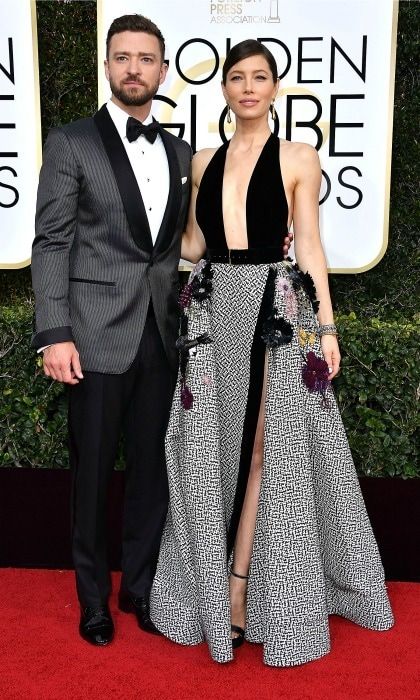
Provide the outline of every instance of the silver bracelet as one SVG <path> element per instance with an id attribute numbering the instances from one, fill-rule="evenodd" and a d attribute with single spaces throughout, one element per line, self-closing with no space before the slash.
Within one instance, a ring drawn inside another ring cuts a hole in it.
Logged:
<path id="1" fill-rule="evenodd" d="M 337 336 L 338 334 L 337 328 L 335 324 L 331 323 L 333 324 L 328 324 L 320 325 L 318 328 L 318 334 L 320 338 L 324 335 L 332 335 Z"/>

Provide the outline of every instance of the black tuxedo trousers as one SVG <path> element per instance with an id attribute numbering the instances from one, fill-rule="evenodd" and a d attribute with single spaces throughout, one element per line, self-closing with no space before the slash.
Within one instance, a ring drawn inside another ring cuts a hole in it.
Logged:
<path id="1" fill-rule="evenodd" d="M 164 448 L 164 441 L 176 377 L 165 352 L 151 305 L 150 305 L 138 352 L 130 368 L 122 374 L 105 374 L 97 372 L 86 372 L 79 384 L 70 388 L 69 407 L 70 456 L 73 475 L 72 541 L 78 596 L 82 607 L 106 604 L 110 591 L 110 578 L 107 560 L 106 518 L 108 489 L 121 435 L 123 436 L 126 467 L 123 521 L 122 578 L 121 589 L 135 596 L 143 596 L 149 593 L 155 572 L 161 537 L 168 506 L 168 490 Z"/>

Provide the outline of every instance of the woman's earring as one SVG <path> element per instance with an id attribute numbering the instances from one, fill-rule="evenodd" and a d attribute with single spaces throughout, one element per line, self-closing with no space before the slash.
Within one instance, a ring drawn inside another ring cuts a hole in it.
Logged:
<path id="1" fill-rule="evenodd" d="M 231 115 L 230 105 L 228 103 L 227 106 L 227 111 L 226 120 L 228 124 L 231 124 L 232 120 Z"/>
<path id="2" fill-rule="evenodd" d="M 277 116 L 274 104 L 274 101 L 273 101 L 270 106 L 270 111 L 271 117 L 274 123 L 276 120 Z"/>

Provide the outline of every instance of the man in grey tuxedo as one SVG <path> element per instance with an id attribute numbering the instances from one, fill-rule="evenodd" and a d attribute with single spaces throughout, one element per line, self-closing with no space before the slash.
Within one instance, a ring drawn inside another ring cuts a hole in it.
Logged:
<path id="1" fill-rule="evenodd" d="M 73 553 L 81 611 L 80 632 L 83 638 L 99 646 L 112 641 L 114 629 L 108 603 L 110 580 L 106 556 L 106 496 L 120 438 L 124 436 L 126 476 L 123 529 L 122 577 L 119 608 L 136 614 L 140 628 L 157 633 L 149 616 L 148 598 L 155 569 L 168 500 L 164 440 L 177 370 L 176 338 L 178 329 L 177 292 L 181 237 L 188 207 L 191 150 L 188 144 L 163 130 L 150 114 L 152 100 L 166 75 L 164 38 L 155 24 L 140 15 L 128 15 L 115 19 L 108 32 L 105 68 L 113 98 L 93 116 L 52 130 L 46 142 L 38 192 L 35 239 L 33 246 L 32 271 L 36 302 L 36 330 L 32 346 L 44 350 L 44 374 L 69 385 L 69 423 L 71 463 L 74 471 L 73 510 Z"/>

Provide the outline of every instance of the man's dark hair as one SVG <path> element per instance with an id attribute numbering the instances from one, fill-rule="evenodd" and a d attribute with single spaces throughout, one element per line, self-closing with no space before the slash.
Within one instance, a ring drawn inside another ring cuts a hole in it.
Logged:
<path id="1" fill-rule="evenodd" d="M 126 31 L 139 32 L 143 32 L 155 36 L 159 42 L 161 52 L 162 62 L 165 60 L 165 40 L 159 28 L 150 19 L 138 14 L 131 14 L 129 15 L 124 15 L 117 18 L 113 21 L 109 28 L 106 41 L 106 56 L 109 57 L 109 53 L 110 41 L 115 34 L 121 33 Z"/>
<path id="2" fill-rule="evenodd" d="M 241 42 L 232 47 L 229 52 L 224 63 L 222 73 L 222 81 L 225 86 L 228 72 L 238 62 L 255 55 L 261 55 L 266 59 L 273 77 L 274 84 L 278 78 L 278 71 L 276 62 L 273 55 L 263 44 L 256 40 L 252 39 L 248 39 Z"/>

